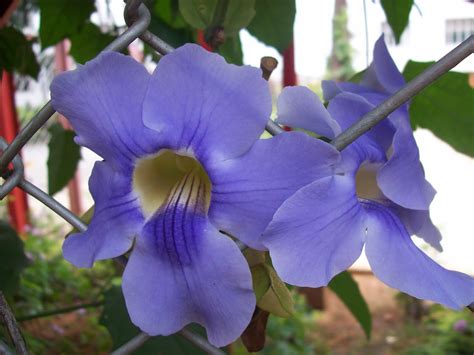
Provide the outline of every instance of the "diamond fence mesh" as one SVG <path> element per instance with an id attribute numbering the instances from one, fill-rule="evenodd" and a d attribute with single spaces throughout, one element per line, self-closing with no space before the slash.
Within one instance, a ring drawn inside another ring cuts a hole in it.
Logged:
<path id="1" fill-rule="evenodd" d="M 24 167 L 19 153 L 22 148 L 55 112 L 49 101 L 19 133 L 10 144 L 0 137 L 0 149 L 3 151 L 0 156 L 0 173 L 4 180 L 0 188 L 0 199 L 4 198 L 17 186 L 49 208 L 78 230 L 85 231 L 88 226 L 76 215 L 41 189 L 24 179 Z M 407 101 L 474 52 L 474 36 L 471 36 L 438 61 L 364 116 L 356 123 L 330 142 L 339 150 L 342 150 Z M 174 50 L 172 47 L 147 29 L 150 23 L 150 12 L 141 0 L 130 0 L 126 3 L 124 15 L 128 28 L 102 51 L 121 51 L 138 38 L 150 45 L 160 57 Z M 4 297 L 0 291 L 0 316 L 3 318 L 18 353 L 23 355 L 28 353 L 15 319 Z M 213 346 L 205 339 L 184 328 L 179 334 L 204 351 L 211 354 L 225 354 L 221 350 Z M 151 337 L 146 334 L 141 333 L 111 354 L 128 354 L 137 349 Z M 283 128 L 269 119 L 266 126 L 266 130 L 273 135 L 283 132 Z M 127 258 L 123 256 L 115 259 L 121 263 L 126 265 Z M 474 310 L 474 303 L 468 307 Z M 239 244 L 240 249 L 245 249 L 243 245 Z"/>

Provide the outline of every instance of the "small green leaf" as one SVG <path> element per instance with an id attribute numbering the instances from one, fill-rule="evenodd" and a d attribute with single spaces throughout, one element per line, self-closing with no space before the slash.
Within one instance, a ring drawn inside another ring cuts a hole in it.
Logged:
<path id="1" fill-rule="evenodd" d="M 242 47 L 240 39 L 239 34 L 234 35 L 236 36 L 227 37 L 224 43 L 219 48 L 219 53 L 225 58 L 228 63 L 239 65 L 243 65 L 243 56 Z"/>
<path id="2" fill-rule="evenodd" d="M 194 27 L 198 29 L 204 29 L 211 25 L 218 0 L 179 0 L 179 8 L 182 15 L 187 22 Z"/>
<path id="3" fill-rule="evenodd" d="M 252 279 L 254 292 L 256 296 L 257 303 L 259 302 L 269 289 L 271 285 L 271 280 L 267 270 L 264 264 L 259 264 L 252 267 L 251 268 Z"/>
<path id="4" fill-rule="evenodd" d="M 291 294 L 283 281 L 279 277 L 271 265 L 264 264 L 264 266 L 270 279 L 270 287 L 257 304 L 259 308 L 280 317 L 289 317 L 293 315 L 294 311 L 294 303 Z"/>
<path id="5" fill-rule="evenodd" d="M 39 0 L 40 16 L 40 26 L 39 33 L 41 44 L 43 49 L 55 44 L 64 39 L 72 36 L 78 33 L 95 10 L 94 0 Z"/>
<path id="6" fill-rule="evenodd" d="M 50 195 L 53 195 L 64 187 L 73 177 L 76 171 L 78 163 L 81 157 L 80 152 L 80 147 L 75 143 L 73 139 L 75 135 L 73 131 L 64 129 L 60 124 L 55 124 L 49 129 L 51 136 L 50 141 L 48 145 L 49 149 L 49 154 L 47 163 L 48 169 L 48 191 Z"/>
<path id="7" fill-rule="evenodd" d="M 353 75 L 348 81 L 353 83 L 357 83 L 358 85 L 362 79 L 366 71 L 366 69 L 363 70 L 358 72 Z"/>
<path id="8" fill-rule="evenodd" d="M 255 0 L 229 0 L 227 9 L 224 21 L 221 25 L 225 28 L 224 29 L 226 36 L 235 36 L 243 28 L 247 27 L 250 23 L 255 15 Z"/>
<path id="9" fill-rule="evenodd" d="M 104 293 L 105 302 L 102 314 L 100 318 L 100 323 L 107 328 L 112 338 L 114 350 L 127 342 L 140 333 L 139 328 L 133 325 L 127 312 L 123 295 L 120 287 L 113 287 Z M 161 336 L 153 337 L 132 354 L 136 355 L 163 354 L 183 355 L 190 354 L 203 355 L 206 353 L 198 348 L 182 337 L 178 335 L 172 335 L 170 336 Z M 204 328 L 194 325 L 187 328 L 198 334 L 205 336 Z"/>
<path id="10" fill-rule="evenodd" d="M 276 1 L 268 0 L 256 0 L 255 7 L 256 13 L 247 29 L 255 37 L 266 44 L 274 47 L 281 53 L 286 50 L 293 37 L 293 29 L 296 10 L 295 0 L 280 0 Z"/>
<path id="11" fill-rule="evenodd" d="M 455 149 L 460 152 L 474 157 L 474 90 L 469 84 L 469 74 L 454 72 L 448 72 L 414 97 L 412 98 L 409 110 L 411 122 L 414 128 L 419 127 L 425 128 L 431 130 L 435 135 L 449 144 Z M 403 74 L 406 80 L 409 81 L 433 64 L 432 62 L 419 62 L 409 61 L 403 70 Z"/>
<path id="12" fill-rule="evenodd" d="M 95 205 L 92 205 L 87 211 L 80 216 L 80 218 L 84 223 L 89 224 L 92 218 L 94 213 Z M 80 231 L 75 227 L 74 227 L 66 234 L 65 238 L 67 239 L 71 234 L 77 233 Z"/>
<path id="13" fill-rule="evenodd" d="M 21 74 L 30 76 L 37 79 L 40 68 L 35 55 L 32 49 L 32 42 L 28 41 L 23 34 L 23 33 L 10 26 L 11 27 L 0 28 L 0 74 L 4 68 L 8 72 L 16 71 Z"/>
<path id="14" fill-rule="evenodd" d="M 360 292 L 358 285 L 349 272 L 346 271 L 339 274 L 331 280 L 328 286 L 342 301 L 357 320 L 363 329 L 368 339 L 370 339 L 371 334 L 372 320 L 371 315 L 366 302 Z"/>
<path id="15" fill-rule="evenodd" d="M 92 59 L 102 50 L 116 38 L 112 35 L 101 32 L 100 28 L 92 23 L 87 22 L 78 33 L 71 35 L 71 47 L 70 54 L 75 60 L 77 62 L 82 64 Z"/>
<path id="16" fill-rule="evenodd" d="M 24 252 L 23 242 L 9 224 L 4 221 L 0 221 L 0 291 L 9 294 L 14 293 L 17 289 L 19 285 L 21 272 L 28 264 L 27 258 Z"/>
<path id="17" fill-rule="evenodd" d="M 409 21 L 409 16 L 411 9 L 413 5 L 413 0 L 381 0 L 381 4 L 386 16 L 388 24 L 389 24 L 392 30 L 397 44 L 399 44 L 401 36 L 407 25 Z"/>

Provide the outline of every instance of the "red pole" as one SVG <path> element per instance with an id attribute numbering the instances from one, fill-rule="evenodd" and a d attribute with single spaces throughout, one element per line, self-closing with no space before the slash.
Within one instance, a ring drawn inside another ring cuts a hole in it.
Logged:
<path id="1" fill-rule="evenodd" d="M 18 133 L 19 129 L 18 119 L 15 105 L 13 76 L 5 71 L 3 71 L 0 84 L 1 88 L 0 93 L 0 134 L 9 144 Z M 16 186 L 8 196 L 8 209 L 10 218 L 10 222 L 16 230 L 20 234 L 25 232 L 25 227 L 28 222 L 28 207 L 26 194 Z"/>
<path id="2" fill-rule="evenodd" d="M 283 87 L 289 86 L 293 86 L 297 85 L 297 78 L 295 70 L 294 53 L 294 44 L 293 39 L 290 44 L 283 54 Z"/>
<path id="3" fill-rule="evenodd" d="M 70 208 L 73 213 L 80 215 L 82 212 L 82 208 L 80 191 L 79 182 L 79 173 L 77 170 L 74 176 L 69 182 L 68 185 L 69 200 L 70 202 Z M 65 41 L 61 41 L 56 45 L 55 50 L 55 57 L 56 73 L 59 73 L 68 70 L 66 43 Z M 72 129 L 71 125 L 63 115 L 59 115 L 59 121 L 62 126 L 66 129 Z"/>
<path id="4" fill-rule="evenodd" d="M 212 52 L 213 50 L 211 46 L 207 43 L 205 39 L 205 35 L 204 30 L 198 29 L 197 32 L 197 38 L 198 44 L 204 48 L 205 49 Z"/>

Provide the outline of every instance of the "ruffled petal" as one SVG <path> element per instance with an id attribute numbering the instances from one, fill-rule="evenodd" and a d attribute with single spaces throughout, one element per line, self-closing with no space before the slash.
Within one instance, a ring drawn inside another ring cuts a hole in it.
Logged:
<path id="1" fill-rule="evenodd" d="M 168 148 L 178 150 L 192 150 L 195 156 L 202 162 L 228 159 L 244 154 L 260 136 L 271 113 L 271 100 L 268 84 L 262 77 L 259 69 L 247 66 L 240 67 L 226 63 L 222 56 L 209 52 L 194 44 L 187 44 L 162 58 L 152 77 L 144 103 L 144 124 L 162 134 Z"/>
<path id="2" fill-rule="evenodd" d="M 445 269 L 436 263 L 415 246 L 399 218 L 389 209 L 374 203 L 363 203 L 369 216 L 366 249 L 366 254 L 374 274 L 382 281 L 390 286 L 417 298 L 433 301 L 454 309 L 461 309 L 474 301 L 474 278 L 459 272 L 452 271 Z"/>
<path id="3" fill-rule="evenodd" d="M 128 311 L 133 323 L 150 335 L 168 335 L 178 331 L 191 322 L 198 323 L 205 327 L 209 341 L 216 346 L 224 346 L 238 338 L 250 322 L 256 303 L 252 288 L 252 278 L 246 261 L 236 244 L 228 237 L 218 232 L 209 222 L 205 214 L 203 184 L 187 176 L 183 183 L 172 193 L 168 203 L 149 219 L 135 245 L 123 276 L 123 290 Z"/>
<path id="4" fill-rule="evenodd" d="M 95 59 L 73 71 L 62 73 L 53 80 L 51 87 L 52 104 L 55 109 L 68 118 L 77 134 L 76 142 L 91 149 L 115 166 L 129 167 L 134 159 L 155 151 L 158 143 L 156 133 L 145 127 L 142 122 L 142 104 L 150 77 L 144 66 L 127 56 L 113 52 L 106 52 L 101 54 Z"/>
<path id="5" fill-rule="evenodd" d="M 322 141 L 312 138 L 301 132 L 287 132 L 272 138 L 257 141 L 249 152 L 238 158 L 219 163 L 208 171 L 213 183 L 209 215 L 212 222 L 217 228 L 231 234 L 253 248 L 258 249 L 265 249 L 258 239 L 281 203 L 299 189 L 317 179 L 331 174 L 333 165 L 338 161 L 339 154 L 332 146 Z"/>
<path id="6" fill-rule="evenodd" d="M 406 83 L 402 75 L 396 66 L 386 46 L 383 35 L 382 34 L 375 44 L 373 54 L 373 61 L 365 73 L 361 81 L 361 85 L 377 91 L 383 92 L 387 94 L 392 94 L 399 90 Z"/>
<path id="7" fill-rule="evenodd" d="M 392 114 L 396 127 L 396 131 L 393 138 L 392 147 L 392 154 L 386 164 L 382 167 L 377 176 L 377 182 L 384 195 L 397 204 L 406 208 L 424 210 L 428 210 L 436 192 L 429 182 L 425 178 L 424 171 L 419 159 L 419 151 L 410 126 L 408 120 L 404 119 L 402 111 Z"/>
<path id="8" fill-rule="evenodd" d="M 380 162 L 385 162 L 386 156 L 384 148 L 380 141 L 390 140 L 391 128 L 389 122 L 380 122 L 382 123 L 360 137 L 348 146 L 347 151 L 352 150 L 352 153 L 345 153 L 351 156 L 350 162 L 353 168 L 357 168 L 363 161 Z M 355 123 L 366 113 L 373 109 L 372 105 L 362 97 L 351 93 L 341 93 L 332 100 L 328 106 L 328 111 L 333 118 L 338 122 L 342 130 L 345 130 Z"/>
<path id="9" fill-rule="evenodd" d="M 277 122 L 292 127 L 305 129 L 323 136 L 332 139 L 341 132 L 339 125 L 329 114 L 317 95 L 306 87 L 296 87 L 288 87 L 284 88 L 277 101 Z"/>
<path id="10" fill-rule="evenodd" d="M 349 92 L 360 95 L 372 92 L 372 90 L 358 84 L 349 82 L 338 82 L 331 80 L 323 80 L 321 85 L 323 92 L 323 99 L 328 102 L 329 101 L 339 94 L 343 92 Z"/>
<path id="11" fill-rule="evenodd" d="M 437 250 L 441 252 L 443 249 L 440 243 L 442 239 L 442 235 L 438 229 L 431 220 L 429 210 L 414 210 L 398 207 L 397 211 L 407 230 L 410 235 L 415 235 L 420 238 L 421 238 L 430 245 Z"/>
<path id="12" fill-rule="evenodd" d="M 366 215 L 356 197 L 354 182 L 350 177 L 336 176 L 319 180 L 301 189 L 283 203 L 276 213 L 272 221 L 264 233 L 262 240 L 264 245 L 269 249 L 273 264 L 277 272 L 284 281 L 293 285 L 309 287 L 316 287 L 325 286 L 334 276 L 350 267 L 360 255 L 364 244 L 366 227 Z"/>
<path id="13" fill-rule="evenodd" d="M 77 267 L 91 267 L 95 261 L 116 257 L 125 253 L 131 248 L 134 237 L 141 229 L 143 222 L 143 218 L 137 196 L 131 191 L 131 177 L 116 171 L 106 162 L 96 162 L 89 181 L 89 188 L 95 202 L 94 213 L 86 232 L 73 234 L 64 241 L 63 248 L 64 257 Z"/>

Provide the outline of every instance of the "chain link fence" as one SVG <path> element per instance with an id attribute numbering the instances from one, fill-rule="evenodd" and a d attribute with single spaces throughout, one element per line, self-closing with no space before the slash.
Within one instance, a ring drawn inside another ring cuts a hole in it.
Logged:
<path id="1" fill-rule="evenodd" d="M 0 149 L 3 151 L 0 156 L 0 171 L 4 181 L 0 188 L 0 199 L 4 198 L 17 186 L 52 210 L 78 230 L 82 232 L 87 229 L 87 225 L 76 215 L 41 189 L 24 179 L 24 167 L 19 153 L 22 148 L 33 136 L 55 113 L 49 101 L 20 132 L 10 144 L 0 137 Z M 364 116 L 356 123 L 338 136 L 330 143 L 338 149 L 342 150 L 407 101 L 474 52 L 474 36 L 471 36 L 438 61 Z M 150 45 L 160 57 L 174 51 L 172 47 L 147 29 L 151 19 L 149 9 L 139 0 L 128 0 L 125 7 L 124 17 L 128 26 L 127 30 L 106 47 L 102 51 L 121 51 L 138 38 Z M 4 320 L 18 354 L 28 354 L 27 350 L 15 319 L 4 297 L 0 291 L 0 315 Z M 225 354 L 221 350 L 213 346 L 205 339 L 184 328 L 179 334 L 204 351 L 210 354 Z M 147 334 L 141 333 L 111 354 L 128 354 L 137 349 L 150 338 Z M 283 132 L 283 128 L 269 119 L 265 129 L 273 136 Z M 127 258 L 123 256 L 115 259 L 122 264 L 127 263 Z M 468 307 L 474 311 L 474 303 Z M 242 250 L 246 246 L 239 245 Z"/>

